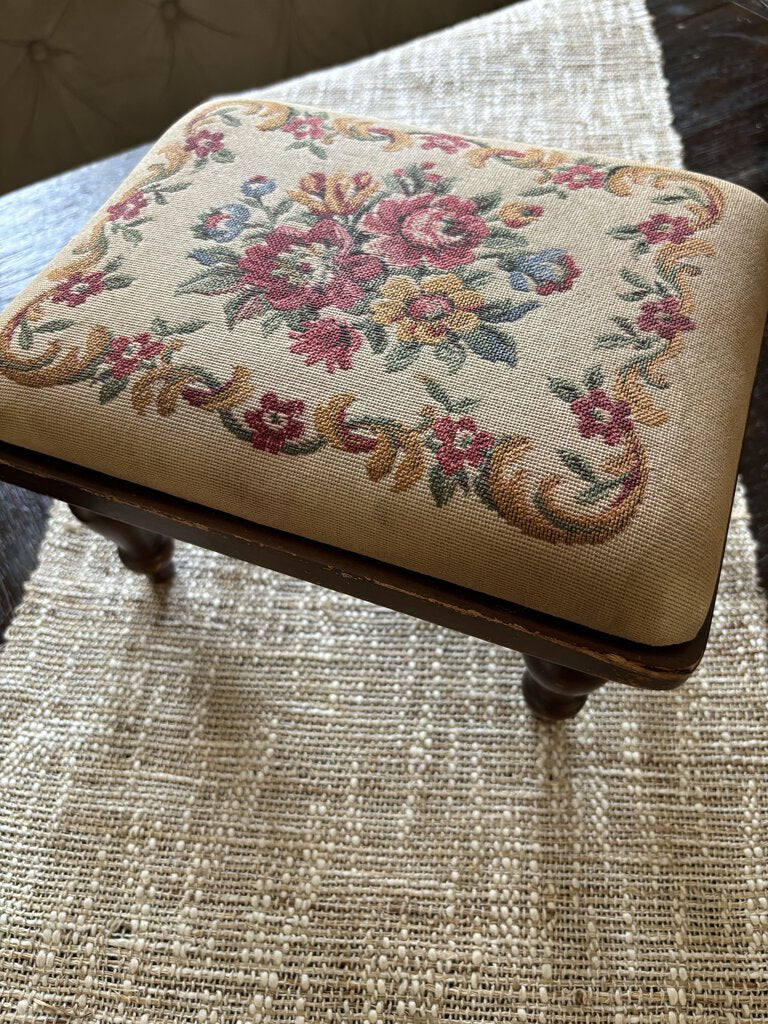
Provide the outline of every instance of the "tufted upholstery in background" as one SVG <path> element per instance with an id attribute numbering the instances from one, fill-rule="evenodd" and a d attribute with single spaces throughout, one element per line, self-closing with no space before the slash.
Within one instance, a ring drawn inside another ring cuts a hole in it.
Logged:
<path id="1" fill-rule="evenodd" d="M 186 109 L 216 93 L 252 87 L 357 57 L 503 5 L 501 0 L 0 0 L 0 193 L 155 137 Z"/>

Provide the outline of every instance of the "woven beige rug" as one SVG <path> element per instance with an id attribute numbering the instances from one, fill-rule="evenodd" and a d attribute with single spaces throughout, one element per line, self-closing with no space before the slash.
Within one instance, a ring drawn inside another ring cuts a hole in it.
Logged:
<path id="1" fill-rule="evenodd" d="M 0 1021 L 133 1024 L 730 1024 L 768 1020 L 768 878 L 765 813 L 768 760 L 765 603 L 755 580 L 753 543 L 738 494 L 710 651 L 694 682 L 675 694 L 657 695 L 611 686 L 594 696 L 578 720 L 560 726 L 538 726 L 525 711 L 519 690 L 520 658 L 507 651 L 188 546 L 179 547 L 177 583 L 162 592 L 124 571 L 108 546 L 56 507 L 37 570 L 0 658 Z M 463 130 L 599 149 L 662 162 L 679 161 L 657 46 L 642 3 L 530 0 L 511 9 L 347 68 L 314 75 L 281 90 L 316 104 L 435 122 Z"/>

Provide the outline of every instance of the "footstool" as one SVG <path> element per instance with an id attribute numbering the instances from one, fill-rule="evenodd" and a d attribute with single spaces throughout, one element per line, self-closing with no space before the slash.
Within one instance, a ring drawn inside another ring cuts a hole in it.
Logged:
<path id="1" fill-rule="evenodd" d="M 768 303 L 768 205 L 738 186 L 683 171 L 623 163 L 609 158 L 407 126 L 271 101 L 235 98 L 201 106 L 171 128 L 64 251 L 19 295 L 0 319 L 0 478 L 68 502 L 79 519 L 116 543 L 124 565 L 162 583 L 172 575 L 172 539 L 189 541 L 519 650 L 525 656 L 524 695 L 536 716 L 570 718 L 606 679 L 653 689 L 675 688 L 693 672 L 706 646 L 747 410 Z"/>

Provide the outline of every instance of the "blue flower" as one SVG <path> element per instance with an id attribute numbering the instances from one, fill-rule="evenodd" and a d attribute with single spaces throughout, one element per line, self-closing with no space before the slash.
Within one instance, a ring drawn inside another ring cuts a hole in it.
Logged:
<path id="1" fill-rule="evenodd" d="M 564 249 L 553 248 L 534 252 L 528 252 L 515 257 L 514 264 L 508 275 L 510 284 L 515 290 L 527 292 L 532 290 L 541 295 L 547 295 L 557 291 L 565 291 L 571 288 L 574 280 L 581 272 L 570 255 Z"/>
<path id="2" fill-rule="evenodd" d="M 264 176 L 260 175 L 254 175 L 245 181 L 241 187 L 243 194 L 248 197 L 262 197 L 274 191 L 277 186 L 275 181 Z"/>
<path id="3" fill-rule="evenodd" d="M 247 207 L 241 204 L 228 204 L 211 210 L 202 216 L 200 226 L 195 232 L 200 237 L 208 238 L 217 242 L 227 242 L 233 240 L 244 228 L 250 217 L 250 212 Z"/>

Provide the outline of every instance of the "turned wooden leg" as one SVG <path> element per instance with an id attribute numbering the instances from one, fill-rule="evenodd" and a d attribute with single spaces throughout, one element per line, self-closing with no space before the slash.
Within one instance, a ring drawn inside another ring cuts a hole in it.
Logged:
<path id="1" fill-rule="evenodd" d="M 116 543 L 121 561 L 130 570 L 148 576 L 155 583 L 165 582 L 174 575 L 175 569 L 172 561 L 174 545 L 173 539 L 115 520 L 81 507 L 70 505 L 70 509 L 76 518 L 107 539 Z"/>
<path id="2" fill-rule="evenodd" d="M 606 680 L 557 665 L 553 663 L 530 656 L 524 656 L 526 667 L 522 679 L 522 689 L 527 704 L 535 716 L 541 720 L 552 721 L 566 719 L 574 716 L 579 712 L 586 702 L 588 694 L 602 686 Z"/>

